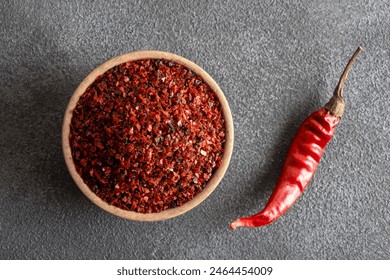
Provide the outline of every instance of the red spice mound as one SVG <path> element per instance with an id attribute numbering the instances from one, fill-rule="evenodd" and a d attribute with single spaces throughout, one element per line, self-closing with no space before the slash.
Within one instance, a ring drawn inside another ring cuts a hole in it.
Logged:
<path id="1" fill-rule="evenodd" d="M 225 139 L 225 124 L 220 103 L 217 96 L 201 77 L 182 65 L 171 61 L 149 59 L 123 63 L 109 70 L 95 80 L 80 98 L 73 112 L 69 137 L 73 160 L 77 171 L 84 181 L 95 194 L 108 203 L 117 207 L 142 213 L 158 212 L 169 208 L 173 208 L 193 199 L 195 195 L 202 191 L 215 170 L 221 165 Z"/>

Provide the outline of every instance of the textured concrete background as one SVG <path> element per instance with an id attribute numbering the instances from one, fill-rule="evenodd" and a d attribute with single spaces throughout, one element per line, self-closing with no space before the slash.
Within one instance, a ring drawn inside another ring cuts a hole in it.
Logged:
<path id="1" fill-rule="evenodd" d="M 319 1 L 199 1 L 52 1 L 1 1 L 0 6 L 0 224 L 0 259 L 286 259 L 390 259 L 390 172 L 390 36 L 390 1 L 368 1 Z M 235 123 L 235 147 L 230 167 L 220 186 L 205 202 L 187 214 L 164 222 L 140 223 L 119 219 L 100 210 L 84 197 L 73 182 L 65 166 L 61 149 L 61 129 L 63 113 L 75 88 L 91 70 L 108 59 L 126 52 L 156 48 L 182 55 L 204 68 L 219 84 L 230 103 Z M 348 59 L 360 43 L 365 49 L 354 66 L 345 87 L 346 113 L 325 153 L 313 181 L 298 202 L 277 222 L 265 228 L 229 230 L 228 224 L 239 216 L 258 212 L 264 206 L 274 186 L 290 142 L 300 124 L 308 114 L 327 102 Z"/>

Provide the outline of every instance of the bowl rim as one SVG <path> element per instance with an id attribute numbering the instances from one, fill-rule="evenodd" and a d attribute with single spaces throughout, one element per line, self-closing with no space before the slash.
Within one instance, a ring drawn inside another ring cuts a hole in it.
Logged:
<path id="1" fill-rule="evenodd" d="M 113 58 L 105 62 L 89 73 L 76 89 L 71 98 L 66 109 L 63 121 L 62 130 L 62 147 L 65 160 L 68 169 L 75 183 L 85 196 L 95 204 L 104 210 L 114 215 L 127 219 L 135 221 L 158 221 L 172 218 L 185 213 L 198 205 L 206 199 L 215 189 L 223 177 L 227 169 L 232 155 L 234 138 L 234 132 L 233 121 L 230 108 L 225 96 L 219 86 L 207 72 L 193 62 L 185 58 L 175 54 L 167 52 L 151 50 L 141 51 L 130 52 Z M 145 59 L 166 59 L 183 65 L 202 77 L 207 84 L 211 87 L 216 94 L 221 104 L 224 120 L 225 118 L 226 139 L 221 166 L 215 172 L 207 183 L 205 188 L 192 199 L 180 206 L 172 208 L 156 213 L 140 213 L 129 210 L 125 210 L 115 206 L 110 205 L 97 196 L 84 182 L 80 175 L 77 172 L 73 160 L 69 141 L 70 125 L 73 111 L 80 97 L 85 91 L 89 85 L 93 83 L 98 76 L 104 73 L 108 70 L 124 62 L 139 60 Z"/>

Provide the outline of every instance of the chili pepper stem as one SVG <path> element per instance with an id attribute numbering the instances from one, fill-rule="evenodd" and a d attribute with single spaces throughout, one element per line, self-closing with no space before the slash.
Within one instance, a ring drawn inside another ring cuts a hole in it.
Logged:
<path id="1" fill-rule="evenodd" d="M 341 118 L 343 114 L 345 105 L 344 104 L 343 90 L 344 84 L 347 78 L 348 74 L 351 69 L 354 62 L 359 54 L 363 49 L 359 46 L 355 52 L 352 56 L 344 70 L 334 91 L 333 96 L 325 106 L 325 108 L 329 111 L 335 116 Z"/>

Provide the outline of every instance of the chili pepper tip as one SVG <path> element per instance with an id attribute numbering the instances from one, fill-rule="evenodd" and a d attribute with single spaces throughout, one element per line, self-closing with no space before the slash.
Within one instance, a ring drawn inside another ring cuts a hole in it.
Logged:
<path id="1" fill-rule="evenodd" d="M 230 224 L 230 229 L 234 230 L 238 227 L 259 227 L 267 225 L 275 221 L 275 219 L 263 214 L 264 213 L 260 213 L 255 215 L 247 217 L 240 218 Z"/>
<path id="2" fill-rule="evenodd" d="M 237 225 L 236 224 L 236 220 L 234 223 L 233 221 L 230 225 L 230 229 L 234 231 L 236 229 Z"/>

